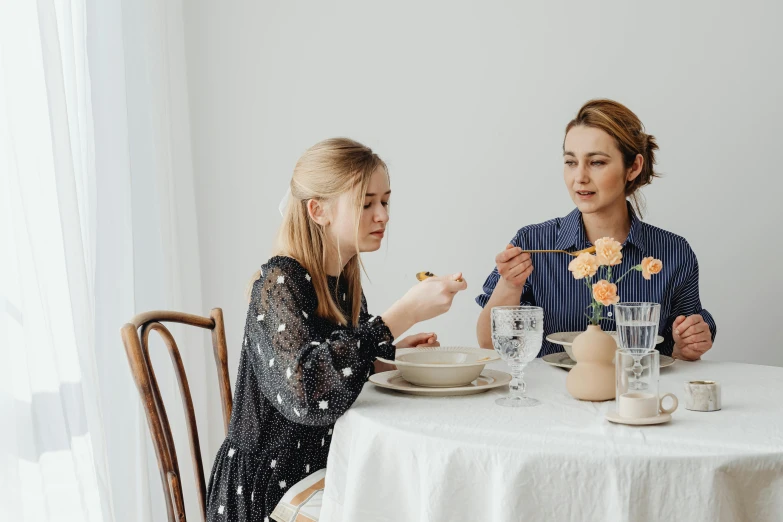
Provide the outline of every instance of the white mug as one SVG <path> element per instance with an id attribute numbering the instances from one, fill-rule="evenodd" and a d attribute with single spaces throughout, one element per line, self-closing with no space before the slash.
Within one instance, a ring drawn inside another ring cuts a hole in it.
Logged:
<path id="1" fill-rule="evenodd" d="M 660 397 L 650 393 L 638 392 L 630 392 L 624 394 L 619 397 L 618 412 L 621 417 L 634 419 L 656 417 L 660 413 L 671 414 L 678 408 L 678 399 L 673 393 L 667 393 Z M 673 403 L 670 408 L 663 408 L 663 402 L 666 397 L 671 397 Z"/>

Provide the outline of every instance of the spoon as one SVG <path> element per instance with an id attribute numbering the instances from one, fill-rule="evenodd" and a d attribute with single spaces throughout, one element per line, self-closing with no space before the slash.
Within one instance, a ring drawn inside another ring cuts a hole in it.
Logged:
<path id="1" fill-rule="evenodd" d="M 595 253 L 596 249 L 595 245 L 585 249 L 573 252 L 562 250 L 522 250 L 523 253 L 562 253 L 567 254 L 571 256 L 576 257 L 584 253 L 590 254 Z"/>
<path id="2" fill-rule="evenodd" d="M 423 271 L 425 272 L 420 272 L 416 274 L 416 278 L 420 281 L 424 281 L 426 279 L 431 277 L 435 277 L 435 274 L 432 273 L 428 271 Z M 463 278 L 460 278 L 455 281 L 459 282 L 463 282 Z"/>

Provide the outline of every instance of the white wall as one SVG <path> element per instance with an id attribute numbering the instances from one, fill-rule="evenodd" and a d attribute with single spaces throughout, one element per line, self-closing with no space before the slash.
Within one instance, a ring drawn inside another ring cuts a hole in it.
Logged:
<path id="1" fill-rule="evenodd" d="M 647 189 L 647 221 L 687 237 L 700 260 L 702 304 L 714 314 L 720 331 L 710 359 L 783 365 L 780 339 L 781 246 L 783 153 L 783 39 L 776 25 L 783 15 L 779 2 L 707 2 L 635 4 L 616 2 L 529 3 L 492 1 L 458 2 L 274 2 L 218 3 L 201 0 L 184 4 L 204 306 L 222 306 L 226 314 L 232 381 L 236 373 L 246 306 L 243 294 L 250 275 L 268 257 L 280 218 L 277 209 L 296 160 L 307 147 L 324 138 L 345 134 L 372 146 L 390 165 L 394 195 L 389 243 L 380 252 L 364 257 L 372 280 L 366 290 L 371 310 L 380 313 L 413 284 L 416 271 L 464 271 L 471 288 L 457 299 L 451 313 L 416 330 L 436 330 L 444 343 L 475 344 L 474 328 L 479 309 L 473 300 L 493 265 L 493 259 L 520 226 L 567 214 L 573 207 L 562 181 L 561 146 L 564 126 L 583 102 L 594 97 L 611 97 L 630 106 L 660 142 L 659 170 L 666 175 Z"/>

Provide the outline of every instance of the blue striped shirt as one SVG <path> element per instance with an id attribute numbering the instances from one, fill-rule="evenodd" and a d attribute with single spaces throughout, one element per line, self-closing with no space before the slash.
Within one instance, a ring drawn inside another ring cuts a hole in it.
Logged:
<path id="1" fill-rule="evenodd" d="M 716 324 L 711 314 L 701 307 L 698 284 L 699 272 L 696 256 L 684 238 L 640 221 L 629 205 L 631 228 L 622 250 L 623 257 L 621 265 L 613 267 L 614 281 L 631 267 L 640 263 L 644 257 L 652 256 L 662 261 L 663 269 L 648 281 L 638 272 L 631 273 L 618 284 L 618 293 L 622 302 L 656 302 L 661 304 L 659 333 L 666 340 L 656 348 L 664 355 L 672 355 L 674 344 L 671 328 L 676 317 L 700 314 L 709 326 L 714 341 L 716 330 Z M 541 306 L 544 310 L 544 337 L 552 333 L 584 330 L 589 323 L 584 310 L 591 301 L 589 290 L 583 282 L 575 280 L 567 268 L 573 257 L 562 254 L 531 254 L 534 268 L 524 287 L 519 304 Z M 517 232 L 510 243 L 523 249 L 559 249 L 574 251 L 592 246 L 586 236 L 580 211 L 576 209 L 567 216 L 524 227 Z M 500 277 L 496 267 L 486 280 L 482 294 L 476 298 L 478 305 L 485 307 Z M 563 351 L 563 347 L 544 340 L 539 357 L 552 353 Z M 611 319 L 603 319 L 600 324 L 604 331 L 613 331 L 617 328 Z M 604 308 L 604 317 L 613 312 L 612 306 Z"/>

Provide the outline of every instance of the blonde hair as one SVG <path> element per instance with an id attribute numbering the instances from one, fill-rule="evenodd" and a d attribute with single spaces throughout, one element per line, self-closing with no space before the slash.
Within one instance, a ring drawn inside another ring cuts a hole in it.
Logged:
<path id="1" fill-rule="evenodd" d="M 365 195 L 373 173 L 380 167 L 388 173 L 387 165 L 369 148 L 353 140 L 345 138 L 332 138 L 320 142 L 308 149 L 297 162 L 290 184 L 290 194 L 278 234 L 275 250 L 277 254 L 294 258 L 309 272 L 318 300 L 317 315 L 342 325 L 357 325 L 362 302 L 361 268 L 363 267 L 359 253 L 359 226 Z M 313 220 L 308 213 L 307 202 L 312 199 L 325 203 L 333 201 L 346 192 L 355 192 L 355 237 L 357 254 L 346 263 L 341 274 L 347 281 L 352 313 L 347 319 L 337 304 L 337 296 L 329 293 L 326 268 L 327 240 L 324 228 Z"/>
<path id="2" fill-rule="evenodd" d="M 622 154 L 625 167 L 630 168 L 635 160 L 637 155 L 641 154 L 644 159 L 641 173 L 633 180 L 626 183 L 625 192 L 626 197 L 631 199 L 637 213 L 641 218 L 645 205 L 644 198 L 640 191 L 642 187 L 651 184 L 653 179 L 661 176 L 653 169 L 656 162 L 655 151 L 659 149 L 655 137 L 645 132 L 644 126 L 638 117 L 630 109 L 618 102 L 606 99 L 597 99 L 586 102 L 580 109 L 576 117 L 567 124 L 565 135 L 575 126 L 585 126 L 601 129 L 614 138 L 619 149 Z"/>

